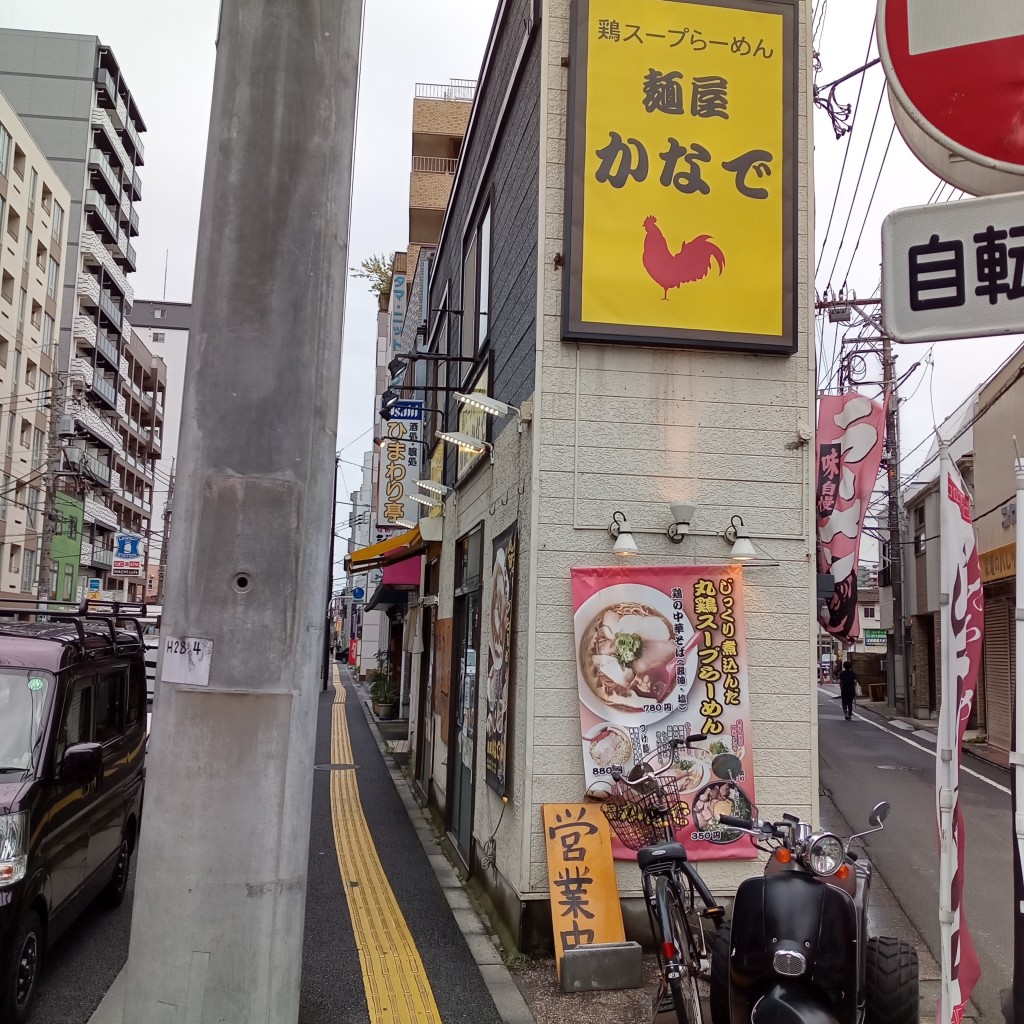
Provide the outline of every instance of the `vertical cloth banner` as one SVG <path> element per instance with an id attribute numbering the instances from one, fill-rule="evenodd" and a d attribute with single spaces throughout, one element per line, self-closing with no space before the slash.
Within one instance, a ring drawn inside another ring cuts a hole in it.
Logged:
<path id="1" fill-rule="evenodd" d="M 739 566 L 615 566 L 571 570 L 584 768 L 588 793 L 599 798 L 610 790 L 612 765 L 630 766 L 646 759 L 672 740 L 703 732 L 708 739 L 695 748 L 678 750 L 673 773 L 681 797 L 676 809 L 677 836 L 692 860 L 748 859 L 757 855 L 746 834 L 718 825 L 719 814 L 751 817 L 755 799 L 742 574 Z M 634 859 L 635 854 L 615 838 L 612 848 L 617 859 Z"/>
<path id="2" fill-rule="evenodd" d="M 485 761 L 487 784 L 502 797 L 508 792 L 506 779 L 510 665 L 512 654 L 512 621 L 514 602 L 516 569 L 518 557 L 518 525 L 515 524 L 493 540 L 488 629 L 485 741 L 486 754 Z"/>
<path id="3" fill-rule="evenodd" d="M 939 755 L 936 759 L 936 804 L 940 842 L 940 932 L 942 988 L 937 1024 L 960 1024 L 970 996 L 981 972 L 963 911 L 965 856 L 964 820 L 959 791 L 961 747 L 975 696 L 982 653 L 983 623 L 983 593 L 976 541 L 971 519 L 970 497 L 943 443 L 940 447 L 940 511 L 941 591 L 946 600 L 942 607 L 942 690 L 939 724 Z"/>
<path id="4" fill-rule="evenodd" d="M 819 572 L 832 574 L 835 581 L 834 592 L 827 601 L 828 614 L 819 621 L 827 632 L 843 639 L 855 639 L 861 634 L 857 612 L 857 571 L 863 522 L 882 458 L 886 405 L 854 392 L 842 395 L 824 396 L 819 400 L 817 434 L 817 473 L 816 502 Z"/>

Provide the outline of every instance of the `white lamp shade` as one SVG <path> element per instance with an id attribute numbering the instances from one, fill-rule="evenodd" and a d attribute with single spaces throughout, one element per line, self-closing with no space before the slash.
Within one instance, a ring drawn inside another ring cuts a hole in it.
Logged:
<path id="1" fill-rule="evenodd" d="M 630 531 L 623 530 L 619 534 L 615 541 L 613 548 L 613 554 L 620 557 L 630 557 L 635 556 L 639 551 Z"/>
<path id="2" fill-rule="evenodd" d="M 746 536 L 737 536 L 730 553 L 732 559 L 738 561 L 744 561 L 757 558 L 757 553 L 750 539 Z"/>

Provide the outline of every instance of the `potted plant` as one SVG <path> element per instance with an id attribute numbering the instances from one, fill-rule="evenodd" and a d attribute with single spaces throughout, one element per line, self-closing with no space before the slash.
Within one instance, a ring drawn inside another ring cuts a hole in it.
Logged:
<path id="1" fill-rule="evenodd" d="M 376 683 L 378 687 L 376 699 L 377 713 L 382 720 L 392 720 L 397 718 L 399 693 L 394 681 L 388 676 Z"/>

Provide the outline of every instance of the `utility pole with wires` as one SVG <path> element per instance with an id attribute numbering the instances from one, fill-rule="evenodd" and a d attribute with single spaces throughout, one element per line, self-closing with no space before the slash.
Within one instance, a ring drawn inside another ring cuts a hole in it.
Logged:
<path id="1" fill-rule="evenodd" d="M 895 374 L 895 360 L 890 339 L 882 328 L 881 299 L 858 300 L 839 296 L 816 303 L 818 312 L 827 312 L 830 320 L 836 323 L 851 323 L 855 312 L 860 319 L 861 333 L 844 336 L 838 359 L 838 385 L 841 392 L 853 387 L 866 384 L 880 387 L 886 404 L 886 423 L 884 464 L 886 468 L 886 527 L 881 531 L 888 557 L 888 581 L 892 594 L 892 627 L 889 672 L 890 683 L 888 699 L 891 706 L 901 708 L 908 716 L 913 714 L 913 696 L 910 681 L 904 594 L 902 546 L 902 519 L 899 387 L 908 374 L 897 381 Z M 881 380 L 868 380 L 868 358 L 877 359 L 881 367 Z"/>
<path id="2" fill-rule="evenodd" d="M 162 606 L 163 603 L 168 549 L 173 509 L 173 503 L 175 479 L 175 462 L 172 458 L 171 470 L 168 485 L 168 491 L 163 514 L 163 531 L 158 572 L 157 598 L 156 603 Z"/>

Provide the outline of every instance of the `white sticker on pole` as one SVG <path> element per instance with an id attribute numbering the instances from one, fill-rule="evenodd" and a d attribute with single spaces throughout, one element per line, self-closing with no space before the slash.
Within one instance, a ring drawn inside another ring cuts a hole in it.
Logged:
<path id="1" fill-rule="evenodd" d="M 191 637 L 172 637 L 165 638 L 161 677 L 163 682 L 208 687 L 214 642 L 210 639 Z"/>

